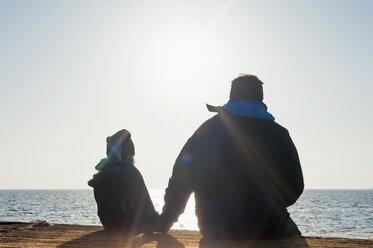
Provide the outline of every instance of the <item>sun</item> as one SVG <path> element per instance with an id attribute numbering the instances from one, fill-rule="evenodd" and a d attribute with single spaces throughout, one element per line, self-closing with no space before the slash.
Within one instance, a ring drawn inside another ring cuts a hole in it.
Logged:
<path id="1" fill-rule="evenodd" d="M 201 46 L 200 46 L 194 42 L 190 41 L 183 41 L 168 49 L 168 54 L 165 54 L 165 64 L 170 73 L 175 75 L 179 75 L 185 73 L 196 73 L 200 71 L 204 62 Z"/>

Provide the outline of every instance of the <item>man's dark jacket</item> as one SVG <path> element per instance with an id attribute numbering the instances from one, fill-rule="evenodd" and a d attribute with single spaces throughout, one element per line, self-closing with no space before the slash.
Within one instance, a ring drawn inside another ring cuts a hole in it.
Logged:
<path id="1" fill-rule="evenodd" d="M 268 120 L 230 115 L 227 111 L 223 110 L 200 126 L 194 134 L 187 142 L 176 160 L 165 196 L 165 203 L 160 220 L 160 229 L 167 231 L 183 212 L 187 201 L 191 193 L 195 192 L 196 213 L 200 230 L 205 237 L 249 238 L 281 236 L 289 219 L 289 214 L 286 208 L 294 203 L 302 193 L 304 186 L 302 173 L 297 151 L 286 129 L 277 123 Z"/>
<path id="2" fill-rule="evenodd" d="M 133 164 L 116 160 L 111 160 L 105 164 L 99 174 L 94 175 L 93 179 L 89 181 L 89 185 L 94 188 L 94 194 L 98 209 L 98 215 L 105 229 L 108 230 L 125 231 L 126 234 L 133 235 L 144 232 L 149 229 L 157 219 L 158 214 L 155 210 L 142 177 L 140 173 Z"/>

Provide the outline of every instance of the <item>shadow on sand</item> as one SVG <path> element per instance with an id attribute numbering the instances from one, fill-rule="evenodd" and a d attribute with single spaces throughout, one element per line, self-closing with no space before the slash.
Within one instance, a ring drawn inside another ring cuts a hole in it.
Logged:
<path id="1" fill-rule="evenodd" d="M 126 238 L 117 234 L 110 233 L 103 231 L 98 231 L 83 236 L 73 240 L 64 243 L 56 247 L 62 248 L 83 247 L 90 247 L 125 248 L 134 248 L 146 246 L 147 247 L 166 248 L 171 247 L 180 248 L 184 248 L 184 245 L 177 240 L 176 238 L 169 234 L 146 234 L 138 237 Z"/>
<path id="2" fill-rule="evenodd" d="M 189 240 L 183 237 L 183 243 L 173 236 L 169 234 L 148 234 L 132 238 L 125 238 L 122 236 L 115 234 L 111 234 L 104 231 L 97 231 L 64 243 L 58 246 L 59 248 L 88 247 L 95 247 L 132 248 L 145 247 L 168 248 L 184 248 L 185 246 L 189 247 L 212 248 L 240 247 L 253 248 L 297 248 L 305 248 L 309 247 L 304 237 L 292 237 L 280 239 L 268 240 L 253 240 L 242 242 L 244 241 L 225 241 L 209 240 L 202 238 L 200 241 L 198 238 Z"/>

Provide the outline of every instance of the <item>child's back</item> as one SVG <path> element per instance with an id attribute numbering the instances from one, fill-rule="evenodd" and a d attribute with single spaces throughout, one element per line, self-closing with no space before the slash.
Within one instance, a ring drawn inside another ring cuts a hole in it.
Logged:
<path id="1" fill-rule="evenodd" d="M 106 231 L 107 230 L 123 231 L 127 234 L 134 235 L 147 231 L 156 220 L 158 214 L 155 210 L 146 187 L 143 179 L 140 173 L 133 164 L 127 161 L 119 160 L 115 157 L 111 157 L 100 163 L 99 173 L 95 174 L 92 180 L 89 181 L 89 185 L 94 188 L 94 194 L 98 209 L 98 215 Z"/>

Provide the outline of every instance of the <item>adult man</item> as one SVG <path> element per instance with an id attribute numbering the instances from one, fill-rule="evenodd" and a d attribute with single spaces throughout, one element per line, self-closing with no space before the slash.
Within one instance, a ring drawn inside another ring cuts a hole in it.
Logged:
<path id="1" fill-rule="evenodd" d="M 208 110 L 219 113 L 203 123 L 188 141 L 183 148 L 175 163 L 165 196 L 165 204 L 157 227 L 159 231 L 166 232 L 178 218 L 184 210 L 187 201 L 191 193 L 195 192 L 196 213 L 200 230 L 203 236 L 209 238 L 219 238 L 240 239 L 278 237 L 300 233 L 295 224 L 290 218 L 286 208 L 294 203 L 302 193 L 304 187 L 303 177 L 297 152 L 287 130 L 275 122 L 273 116 L 267 112 L 267 108 L 263 101 L 263 84 L 256 76 L 244 74 L 232 81 L 230 96 L 229 102 L 222 107 L 214 107 L 207 104 Z"/>

